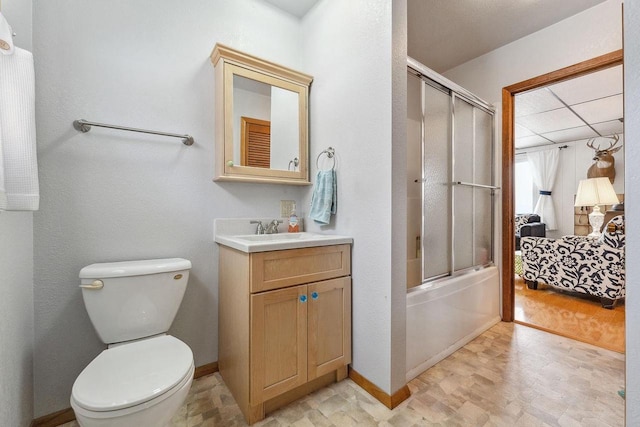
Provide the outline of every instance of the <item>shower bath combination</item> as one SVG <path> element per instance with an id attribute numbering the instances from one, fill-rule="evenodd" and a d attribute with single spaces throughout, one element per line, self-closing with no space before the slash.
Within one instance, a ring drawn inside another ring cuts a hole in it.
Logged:
<path id="1" fill-rule="evenodd" d="M 494 110 L 491 105 L 409 57 L 407 81 L 407 186 L 407 290 L 407 380 L 411 379 L 459 348 L 500 320 L 499 305 L 499 275 L 494 263 L 494 217 L 497 187 L 494 181 Z"/>

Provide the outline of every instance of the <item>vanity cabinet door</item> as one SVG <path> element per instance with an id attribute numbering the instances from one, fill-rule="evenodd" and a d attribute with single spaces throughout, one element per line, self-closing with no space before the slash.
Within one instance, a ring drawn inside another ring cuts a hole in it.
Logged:
<path id="1" fill-rule="evenodd" d="M 308 285 L 309 304 L 308 309 L 308 381 L 316 378 L 345 366 L 351 362 L 351 276 L 314 283 Z"/>
<path id="2" fill-rule="evenodd" d="M 252 405 L 256 405 L 283 393 L 307 382 L 307 312 L 308 308 L 307 285 L 293 287 L 251 295 L 251 331 L 250 400 Z"/>

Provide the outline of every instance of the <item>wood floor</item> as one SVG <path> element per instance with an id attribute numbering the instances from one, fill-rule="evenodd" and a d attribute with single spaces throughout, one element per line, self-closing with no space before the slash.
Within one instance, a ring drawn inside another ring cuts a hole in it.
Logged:
<path id="1" fill-rule="evenodd" d="M 625 347 L 625 310 L 624 301 L 619 301 L 613 311 L 602 308 L 598 299 L 556 290 L 544 284 L 538 286 L 538 290 L 528 289 L 521 278 L 516 277 L 515 284 L 515 321 L 533 327 L 618 352 L 624 353 Z"/>

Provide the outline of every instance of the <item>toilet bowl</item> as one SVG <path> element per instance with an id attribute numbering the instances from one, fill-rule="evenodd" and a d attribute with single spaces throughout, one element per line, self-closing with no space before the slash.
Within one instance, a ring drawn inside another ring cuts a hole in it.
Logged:
<path id="1" fill-rule="evenodd" d="M 79 423 L 83 426 L 115 427 L 162 426 L 162 420 L 169 420 L 180 407 L 184 401 L 191 385 L 194 371 L 193 356 L 188 346 L 173 336 L 164 335 L 121 345 L 105 350 L 86 367 L 75 381 L 72 391 L 71 404 Z"/>
<path id="2" fill-rule="evenodd" d="M 102 340 L 109 344 L 78 376 L 73 386 L 70 401 L 78 422 L 83 427 L 113 427 L 166 426 L 185 400 L 191 385 L 195 368 L 191 349 L 182 341 L 165 333 L 172 322 L 184 293 L 191 265 L 189 261 L 180 259 L 169 259 L 99 264 L 94 264 L 81 270 L 83 298 L 93 324 Z"/>

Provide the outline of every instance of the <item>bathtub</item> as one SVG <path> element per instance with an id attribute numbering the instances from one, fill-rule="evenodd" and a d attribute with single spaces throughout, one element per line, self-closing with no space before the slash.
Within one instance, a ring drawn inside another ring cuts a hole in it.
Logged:
<path id="1" fill-rule="evenodd" d="M 499 274 L 497 267 L 493 266 L 448 279 L 424 285 L 407 293 L 407 355 L 407 382 L 448 356 L 501 320 L 499 308 L 500 297 Z"/>

